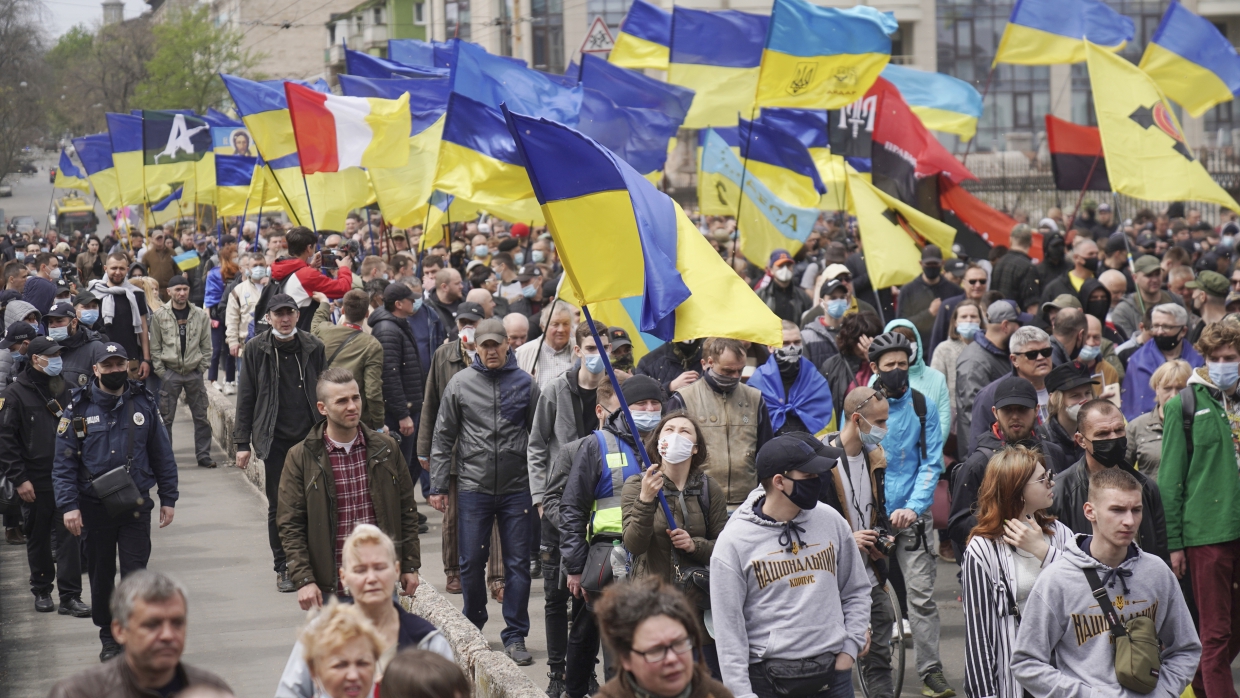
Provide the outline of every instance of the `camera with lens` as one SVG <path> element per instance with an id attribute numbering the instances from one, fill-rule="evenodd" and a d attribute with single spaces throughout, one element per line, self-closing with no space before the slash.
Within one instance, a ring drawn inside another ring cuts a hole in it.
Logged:
<path id="1" fill-rule="evenodd" d="M 873 529 L 877 536 L 874 545 L 876 550 L 885 556 L 890 556 L 894 553 L 896 542 L 893 536 L 889 532 L 884 529 L 878 528 Z"/>
<path id="2" fill-rule="evenodd" d="M 334 269 L 338 268 L 338 256 L 336 250 L 332 249 L 324 249 L 321 253 L 321 267 L 325 269 Z"/>

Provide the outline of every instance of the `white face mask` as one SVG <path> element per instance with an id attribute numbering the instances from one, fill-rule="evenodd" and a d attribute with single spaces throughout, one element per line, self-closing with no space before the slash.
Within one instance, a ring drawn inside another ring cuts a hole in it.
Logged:
<path id="1" fill-rule="evenodd" d="M 659 452 L 666 463 L 675 464 L 683 463 L 691 458 L 695 446 L 694 442 L 679 434 L 669 434 L 660 438 L 658 445 Z"/>
<path id="2" fill-rule="evenodd" d="M 773 274 L 773 276 L 778 282 L 785 283 L 791 280 L 793 275 L 793 270 L 789 267 L 785 267 L 778 268 Z"/>

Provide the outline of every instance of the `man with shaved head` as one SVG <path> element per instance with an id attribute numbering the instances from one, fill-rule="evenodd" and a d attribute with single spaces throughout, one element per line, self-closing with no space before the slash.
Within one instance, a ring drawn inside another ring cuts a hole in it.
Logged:
<path id="1" fill-rule="evenodd" d="M 1086 281 L 1093 278 L 1100 268 L 1100 259 L 1098 245 L 1093 240 L 1083 236 L 1078 236 L 1072 246 L 1072 259 L 1074 264 L 1073 268 L 1064 275 L 1047 284 L 1043 292 L 1043 302 L 1050 301 L 1061 294 L 1077 295 Z"/>
<path id="2" fill-rule="evenodd" d="M 484 309 L 484 319 L 493 317 L 496 306 L 495 298 L 486 288 L 474 288 L 469 291 L 465 297 L 465 301 L 479 304 Z"/>
<path id="3" fill-rule="evenodd" d="M 510 344 L 515 348 L 521 347 L 527 340 L 529 329 L 529 322 L 528 317 L 519 313 L 511 313 L 504 316 L 503 321 L 504 327 L 507 332 Z"/>

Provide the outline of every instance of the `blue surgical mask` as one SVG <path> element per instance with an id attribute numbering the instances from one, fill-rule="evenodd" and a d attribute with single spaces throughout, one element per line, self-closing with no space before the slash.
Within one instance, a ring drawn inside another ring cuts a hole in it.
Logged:
<path id="1" fill-rule="evenodd" d="M 531 261 L 536 264 L 545 263 L 545 253 L 540 250 L 532 250 L 531 255 Z"/>
<path id="2" fill-rule="evenodd" d="M 850 301 L 846 298 L 842 299 L 832 299 L 828 300 L 826 309 L 827 315 L 833 319 L 841 319 L 850 307 Z"/>
<path id="3" fill-rule="evenodd" d="M 258 281 L 266 277 L 267 271 L 266 267 L 257 266 L 250 269 L 250 278 L 253 280 Z"/>
<path id="4" fill-rule="evenodd" d="M 861 418 L 870 428 L 870 432 L 860 432 L 860 437 L 863 443 L 869 445 L 876 445 L 880 444 L 887 434 L 888 430 L 870 424 L 863 415 Z"/>
<path id="5" fill-rule="evenodd" d="M 658 424 L 662 417 L 661 411 L 630 411 L 634 422 L 639 432 L 648 432 L 653 430 Z"/>
<path id="6" fill-rule="evenodd" d="M 584 356 L 583 363 L 589 373 L 598 375 L 604 371 L 604 366 L 602 356 L 596 353 Z"/>
<path id="7" fill-rule="evenodd" d="M 1208 373 L 1212 382 L 1218 387 L 1225 391 L 1229 391 L 1236 387 L 1237 383 L 1240 378 L 1240 363 L 1232 362 L 1207 362 Z"/>
<path id="8" fill-rule="evenodd" d="M 523 252 L 516 252 L 513 257 L 514 262 L 517 266 L 524 264 L 525 257 Z"/>
<path id="9" fill-rule="evenodd" d="M 420 297 L 414 299 L 412 309 L 412 314 L 417 314 L 423 306 L 423 299 Z"/>
<path id="10" fill-rule="evenodd" d="M 1100 355 L 1100 346 L 1096 346 L 1084 345 L 1081 350 L 1078 356 L 1079 362 L 1088 363 L 1095 361 Z"/>
<path id="11" fill-rule="evenodd" d="M 1220 238 L 1220 246 L 1233 247 L 1234 237 L 1230 235 L 1225 235 Z"/>
<path id="12" fill-rule="evenodd" d="M 82 310 L 79 318 L 80 322 L 92 327 L 99 319 L 99 310 L 93 309 Z"/>
<path id="13" fill-rule="evenodd" d="M 40 325 L 37 321 L 32 323 L 27 323 L 30 324 L 37 334 L 43 334 Z"/>
<path id="14" fill-rule="evenodd" d="M 475 256 L 480 257 L 484 257 L 488 255 L 489 249 L 487 245 L 476 245 L 474 248 L 474 252 Z"/>
<path id="15" fill-rule="evenodd" d="M 980 331 L 980 323 L 970 322 L 958 322 L 955 329 L 961 338 L 972 339 L 977 332 Z"/>
<path id="16" fill-rule="evenodd" d="M 533 285 L 522 287 L 522 294 L 524 298 L 530 299 L 534 298 L 537 293 L 537 288 Z"/>
<path id="17" fill-rule="evenodd" d="M 68 326 L 63 326 L 61 327 L 49 328 L 48 333 L 48 337 L 54 341 L 60 342 L 68 338 L 69 334 L 69 330 Z"/>
<path id="18" fill-rule="evenodd" d="M 19 250 L 14 252 L 16 261 L 24 261 L 26 254 L 24 251 Z"/>
<path id="19" fill-rule="evenodd" d="M 24 355 L 17 351 L 10 351 L 11 357 L 14 362 L 20 362 L 25 358 Z"/>
<path id="20" fill-rule="evenodd" d="M 53 376 L 57 376 L 61 373 L 63 366 L 63 361 L 61 357 L 57 356 L 46 357 L 48 363 L 43 371 L 46 375 Z"/>

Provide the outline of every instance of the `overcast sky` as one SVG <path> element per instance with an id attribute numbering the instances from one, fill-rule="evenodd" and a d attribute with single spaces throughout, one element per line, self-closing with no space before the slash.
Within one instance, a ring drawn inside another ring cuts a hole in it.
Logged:
<path id="1" fill-rule="evenodd" d="M 95 25 L 102 19 L 102 0 L 43 0 L 49 20 L 48 32 L 51 39 L 58 37 L 76 24 Z M 139 15 L 148 7 L 143 0 L 125 0 L 125 18 L 131 18 Z"/>

